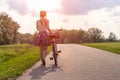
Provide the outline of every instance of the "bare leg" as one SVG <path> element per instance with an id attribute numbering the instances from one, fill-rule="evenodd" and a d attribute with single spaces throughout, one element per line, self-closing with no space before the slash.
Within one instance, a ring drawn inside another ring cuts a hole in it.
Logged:
<path id="1" fill-rule="evenodd" d="M 44 46 L 43 55 L 43 59 L 45 59 L 47 54 L 47 50 L 48 46 Z"/>
<path id="2" fill-rule="evenodd" d="M 43 46 L 40 46 L 40 59 L 43 59 L 43 50 L 44 52 Z"/>
<path id="3" fill-rule="evenodd" d="M 40 57 L 43 65 L 47 64 L 45 63 L 44 52 L 44 46 L 40 46 Z"/>

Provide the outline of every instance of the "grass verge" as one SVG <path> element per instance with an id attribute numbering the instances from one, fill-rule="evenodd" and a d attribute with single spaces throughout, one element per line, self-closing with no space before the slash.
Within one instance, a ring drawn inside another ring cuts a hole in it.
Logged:
<path id="1" fill-rule="evenodd" d="M 40 59 L 39 52 L 39 47 L 34 46 L 25 44 L 23 45 L 12 45 L 0 46 L 0 80 L 6 80 L 6 79 L 8 80 L 8 78 L 11 78 L 16 79 L 19 75 L 23 75 L 22 74 L 26 69 L 30 67 L 36 62 Z M 49 50 L 50 52 L 50 48 L 49 46 Z"/>
<path id="2" fill-rule="evenodd" d="M 107 42 L 103 43 L 86 43 L 82 44 L 84 45 L 96 48 L 108 51 L 113 52 L 119 54 L 120 54 L 120 42 Z"/>

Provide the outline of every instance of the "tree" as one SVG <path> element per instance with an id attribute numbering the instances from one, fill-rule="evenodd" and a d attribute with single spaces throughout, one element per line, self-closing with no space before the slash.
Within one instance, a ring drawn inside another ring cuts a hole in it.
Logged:
<path id="1" fill-rule="evenodd" d="M 77 30 L 71 29 L 73 30 L 69 30 L 69 32 L 68 37 L 71 43 L 78 43 L 79 42 L 78 35 L 78 30 Z"/>
<path id="2" fill-rule="evenodd" d="M 33 35 L 29 33 L 24 33 L 26 34 L 19 33 L 19 42 L 22 43 L 33 44 L 35 35 Z"/>
<path id="3" fill-rule="evenodd" d="M 86 42 L 87 37 L 86 33 L 87 32 L 81 29 L 79 29 L 77 36 L 79 37 L 77 37 L 79 41 L 79 42 L 83 43 L 81 42 Z"/>
<path id="4" fill-rule="evenodd" d="M 19 24 L 13 20 L 11 19 L 13 18 L 9 17 L 6 13 L 0 13 L 0 45 L 8 44 L 12 44 L 17 43 L 18 35 L 18 28 L 20 28 Z"/>
<path id="5" fill-rule="evenodd" d="M 92 28 L 88 29 L 87 33 L 88 31 L 88 38 L 90 42 L 101 42 L 99 41 L 103 40 L 104 36 L 101 34 L 103 33 L 100 29 L 96 28 Z"/>
<path id="6" fill-rule="evenodd" d="M 69 31 L 64 29 L 63 29 L 61 33 L 60 39 L 60 43 L 66 43 L 66 39 L 67 41 L 68 44 L 70 42 L 68 34 L 69 34 Z"/>
<path id="7" fill-rule="evenodd" d="M 112 32 L 109 33 L 108 41 L 112 42 L 117 41 L 117 39 L 116 35 Z"/>

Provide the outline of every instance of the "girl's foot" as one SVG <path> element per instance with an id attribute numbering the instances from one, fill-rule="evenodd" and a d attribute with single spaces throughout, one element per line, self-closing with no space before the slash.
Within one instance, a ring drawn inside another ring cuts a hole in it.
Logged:
<path id="1" fill-rule="evenodd" d="M 46 64 L 44 59 L 42 59 L 42 63 L 45 67 Z"/>

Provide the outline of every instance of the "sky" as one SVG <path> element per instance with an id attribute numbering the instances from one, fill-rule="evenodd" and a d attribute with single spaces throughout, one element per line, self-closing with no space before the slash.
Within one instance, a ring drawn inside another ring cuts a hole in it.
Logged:
<path id="1" fill-rule="evenodd" d="M 30 33 L 34 34 L 35 31 L 37 31 L 36 28 L 36 21 L 40 19 L 39 14 L 41 10 L 46 10 L 47 12 L 47 18 L 49 21 L 51 30 L 52 29 L 57 29 L 61 28 L 66 29 L 82 29 L 87 30 L 92 27 L 95 27 L 100 29 L 103 31 L 103 35 L 105 35 L 105 37 L 108 37 L 109 33 L 111 32 L 115 33 L 118 38 L 120 38 L 120 0 L 0 0 L 0 12 L 6 12 L 13 20 L 18 22 L 19 23 L 21 27 L 20 26 L 19 32 L 24 33 Z"/>

